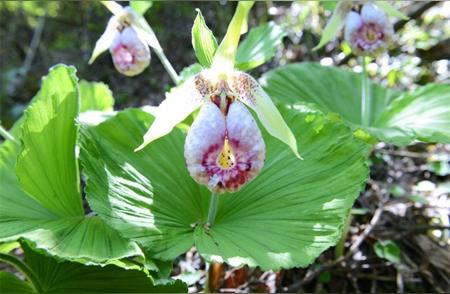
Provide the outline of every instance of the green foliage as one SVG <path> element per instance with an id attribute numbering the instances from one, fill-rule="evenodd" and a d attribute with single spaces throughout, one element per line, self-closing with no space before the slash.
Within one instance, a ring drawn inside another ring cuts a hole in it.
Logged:
<path id="1" fill-rule="evenodd" d="M 62 66 L 56 66 L 51 70 L 52 74 L 43 79 L 43 85 L 34 102 L 26 111 L 24 121 L 21 127 L 22 131 L 21 139 L 23 143 L 18 157 L 16 169 L 18 179 L 23 190 L 34 199 L 56 216 L 63 217 L 76 217 L 84 214 L 80 195 L 78 169 L 75 159 L 75 146 L 77 131 L 74 121 L 78 113 L 78 93 L 74 68 Z"/>
<path id="2" fill-rule="evenodd" d="M 101 82 L 90 82 L 82 80 L 77 84 L 79 85 L 80 105 L 80 113 L 90 110 L 101 111 L 109 111 L 113 110 L 114 103 L 114 99 L 111 91 L 107 85 Z"/>
<path id="3" fill-rule="evenodd" d="M 346 215 L 367 176 L 365 161 L 367 145 L 354 140 L 350 131 L 341 124 L 332 122 L 317 113 L 303 109 L 282 109 L 282 114 L 295 133 L 305 159 L 300 161 L 278 140 L 265 133 L 264 137 L 267 147 L 267 161 L 261 174 L 239 192 L 228 195 L 220 196 L 218 212 L 214 226 L 210 229 L 205 229 L 210 194 L 208 190 L 193 181 L 186 170 L 183 155 L 184 133 L 176 128 L 171 134 L 157 140 L 138 153 L 133 152 L 133 148 L 140 143 L 141 137 L 152 121 L 151 116 L 139 110 L 125 110 L 97 127 L 83 128 L 81 150 L 81 159 L 87 179 L 87 195 L 90 205 L 101 217 L 124 235 L 136 241 L 157 259 L 170 260 L 183 253 L 195 244 L 199 252 L 208 260 L 225 261 L 232 265 L 247 264 L 264 268 L 294 267 L 307 265 L 324 250 L 337 242 Z"/>
<path id="4" fill-rule="evenodd" d="M 27 282 L 23 281 L 14 275 L 14 274 L 7 272 L 0 271 L 0 293 L 30 293 L 34 292 L 32 286 Z"/>
<path id="5" fill-rule="evenodd" d="M 152 7 L 153 3 L 153 1 L 149 0 L 131 0 L 130 3 L 130 5 L 134 11 L 141 15 L 144 15 L 147 10 Z"/>
<path id="6" fill-rule="evenodd" d="M 34 251 L 27 243 L 21 244 L 25 254 L 25 265 L 33 276 L 40 292 L 45 293 L 81 293 L 91 292 L 114 293 L 122 292 L 131 293 L 143 292 L 150 293 L 178 293 L 187 292 L 186 285 L 180 281 L 176 281 L 170 282 L 164 285 L 155 285 L 151 277 L 144 271 L 133 269 L 124 269 L 114 265 L 99 266 L 85 265 L 75 262 L 59 261 L 46 255 L 41 252 Z M 4 272 L 0 272 L 0 288 L 3 293 L 10 293 L 35 292 L 29 283 L 21 280 L 9 273 Z"/>
<path id="7" fill-rule="evenodd" d="M 299 63 L 286 66 L 270 71 L 263 76 L 262 83 L 268 93 L 273 99 L 285 103 L 314 103 L 321 110 L 326 113 L 338 113 L 352 126 L 356 128 L 362 128 L 379 139 L 398 145 L 405 145 L 417 140 L 429 142 L 439 142 L 446 143 L 450 142 L 450 97 L 450 86 L 443 84 L 432 84 L 422 87 L 411 93 L 400 94 L 396 91 L 384 88 L 371 82 L 370 91 L 372 96 L 370 108 L 369 127 L 364 129 L 361 125 L 361 75 L 333 67 L 324 67 L 314 63 Z"/>
<path id="8" fill-rule="evenodd" d="M 197 15 L 194 21 L 192 29 L 192 45 L 194 49 L 197 59 L 201 65 L 205 67 L 209 67 L 212 63 L 214 55 L 218 46 L 216 39 L 213 33 L 207 26 L 200 10 L 197 8 Z"/>
<path id="9" fill-rule="evenodd" d="M 81 206 L 81 196 L 79 188 L 78 164 L 75 157 L 76 127 L 75 122 L 78 106 L 78 95 L 74 68 L 62 65 L 58 65 L 51 69 L 48 76 L 43 79 L 42 88 L 33 101 L 20 125 L 22 131 L 21 140 L 24 146 L 19 150 L 19 145 L 10 140 L 4 142 L 0 147 L 0 174 L 2 181 L 0 188 L 0 241 L 9 241 L 25 238 L 35 243 L 38 248 L 47 250 L 53 255 L 68 259 L 102 262 L 141 254 L 139 248 L 133 243 L 121 237 L 118 233 L 97 217 L 86 217 Z M 15 168 L 21 180 L 20 184 L 14 172 Z M 16 165 L 16 158 L 19 153 L 19 158 Z"/>
<path id="10" fill-rule="evenodd" d="M 321 38 L 318 45 L 313 48 L 313 50 L 317 50 L 324 46 L 327 43 L 337 36 L 337 35 L 344 25 L 345 18 L 347 13 L 351 7 L 351 3 L 346 0 L 342 0 L 337 3 L 333 13 L 322 33 Z"/>
<path id="11" fill-rule="evenodd" d="M 398 140 L 412 141 L 416 139 L 427 142 L 431 142 L 450 143 L 450 85 L 446 84 L 429 84 L 409 93 L 405 93 L 390 103 L 379 117 L 373 122 L 374 128 L 390 130 L 395 129 L 400 129 L 402 134 L 391 136 L 391 134 L 378 131 L 377 133 L 381 138 L 395 143 L 397 136 L 402 136 Z"/>
<path id="12" fill-rule="evenodd" d="M 282 27 L 272 22 L 267 23 L 251 29 L 244 41 L 239 44 L 236 56 L 236 68 L 245 71 L 252 69 L 261 65 L 268 61 L 275 55 L 277 47 L 280 45 L 283 38 L 286 34 Z"/>
<path id="13" fill-rule="evenodd" d="M 388 260 L 394 263 L 400 263 L 401 260 L 401 256 L 400 258 L 401 253 L 400 248 L 397 246 L 395 242 L 389 240 L 389 241 L 378 242 L 374 244 L 374 250 L 377 256 L 384 259 Z"/>

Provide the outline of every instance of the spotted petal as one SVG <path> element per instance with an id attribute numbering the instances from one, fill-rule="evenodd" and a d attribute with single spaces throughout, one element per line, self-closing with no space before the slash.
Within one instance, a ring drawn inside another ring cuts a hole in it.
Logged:
<path id="1" fill-rule="evenodd" d="M 241 72 L 236 72 L 232 79 L 232 89 L 238 96 L 241 101 L 256 112 L 261 123 L 270 134 L 288 145 L 297 157 L 301 158 L 298 152 L 296 139 L 292 132 L 283 119 L 278 110 L 268 95 L 261 87 L 257 81 L 248 74 Z"/>
<path id="2" fill-rule="evenodd" d="M 198 74 L 188 79 L 181 85 L 171 90 L 172 91 L 166 94 L 166 98 L 159 106 L 156 111 L 155 120 L 144 136 L 144 142 L 134 151 L 138 151 L 140 150 L 153 141 L 171 132 L 174 127 L 185 119 L 190 114 L 198 108 L 203 103 L 205 98 L 210 94 L 210 90 L 208 84 L 201 74 Z"/>
<path id="3" fill-rule="evenodd" d="M 241 102 L 235 101 L 230 106 L 226 117 L 214 103 L 208 102 L 202 107 L 187 136 L 185 146 L 185 158 L 190 175 L 199 183 L 206 186 L 215 193 L 235 192 L 258 175 L 263 166 L 265 157 L 265 145 L 257 125 L 250 113 Z"/>

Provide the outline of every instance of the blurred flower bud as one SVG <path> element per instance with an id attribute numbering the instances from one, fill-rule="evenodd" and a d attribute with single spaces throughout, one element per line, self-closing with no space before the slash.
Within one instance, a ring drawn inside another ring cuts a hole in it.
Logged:
<path id="1" fill-rule="evenodd" d="M 133 28 L 128 26 L 123 28 L 123 30 L 117 33 L 109 49 L 116 69 L 121 73 L 128 76 L 133 76 L 140 73 L 149 65 L 151 56 L 149 48 L 145 42 L 141 39 Z"/>
<path id="2" fill-rule="evenodd" d="M 347 15 L 345 26 L 345 39 L 350 45 L 354 53 L 358 55 L 365 55 L 374 57 L 386 51 L 392 41 L 394 33 L 392 24 L 389 21 L 385 13 L 372 4 L 368 3 L 362 6 L 360 14 L 351 10 Z"/>

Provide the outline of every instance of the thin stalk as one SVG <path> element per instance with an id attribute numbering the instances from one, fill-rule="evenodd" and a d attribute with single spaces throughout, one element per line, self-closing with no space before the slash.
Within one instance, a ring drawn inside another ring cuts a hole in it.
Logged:
<path id="1" fill-rule="evenodd" d="M 12 135 L 5 129 L 0 125 L 0 135 L 6 140 L 10 140 L 16 143 L 17 143 L 17 141 L 13 135 Z"/>
<path id="2" fill-rule="evenodd" d="M 345 242 L 347 238 L 350 227 L 353 217 L 351 213 L 351 211 L 349 211 L 348 215 L 344 224 L 341 237 L 335 248 L 335 260 L 339 260 L 343 255 L 344 251 Z"/>
<path id="3" fill-rule="evenodd" d="M 18 258 L 14 256 L 7 254 L 0 253 L 0 260 L 13 266 L 23 274 L 26 278 L 26 279 L 30 281 L 35 291 L 39 293 L 42 293 L 43 291 L 42 287 L 38 279 L 30 268 L 23 262 Z"/>
<path id="4" fill-rule="evenodd" d="M 219 201 L 218 202 L 219 198 L 218 194 L 212 193 L 210 202 L 209 206 L 207 222 L 206 224 L 210 227 L 214 224 L 214 221 L 217 213 Z"/>
<path id="5" fill-rule="evenodd" d="M 370 90 L 369 79 L 367 71 L 367 66 L 366 57 L 362 57 L 362 79 L 361 112 L 361 122 L 363 126 L 369 126 L 370 122 L 371 106 L 371 95 Z"/>
<path id="6" fill-rule="evenodd" d="M 168 73 L 172 80 L 176 85 L 178 84 L 180 79 L 177 73 L 167 58 L 163 51 L 164 50 L 154 50 L 164 67 Z"/>

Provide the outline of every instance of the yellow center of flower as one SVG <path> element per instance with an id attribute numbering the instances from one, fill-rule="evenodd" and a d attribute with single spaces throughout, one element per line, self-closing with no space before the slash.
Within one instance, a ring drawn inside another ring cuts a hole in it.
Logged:
<path id="1" fill-rule="evenodd" d="M 230 169 L 234 167 L 236 163 L 236 160 L 231 148 L 228 138 L 225 138 L 224 145 L 222 150 L 217 159 L 217 163 L 220 168 L 225 169 Z"/>
<path id="2" fill-rule="evenodd" d="M 371 28 L 368 28 L 366 34 L 366 36 L 369 41 L 373 41 L 376 40 L 377 36 L 377 34 L 375 30 Z"/>

